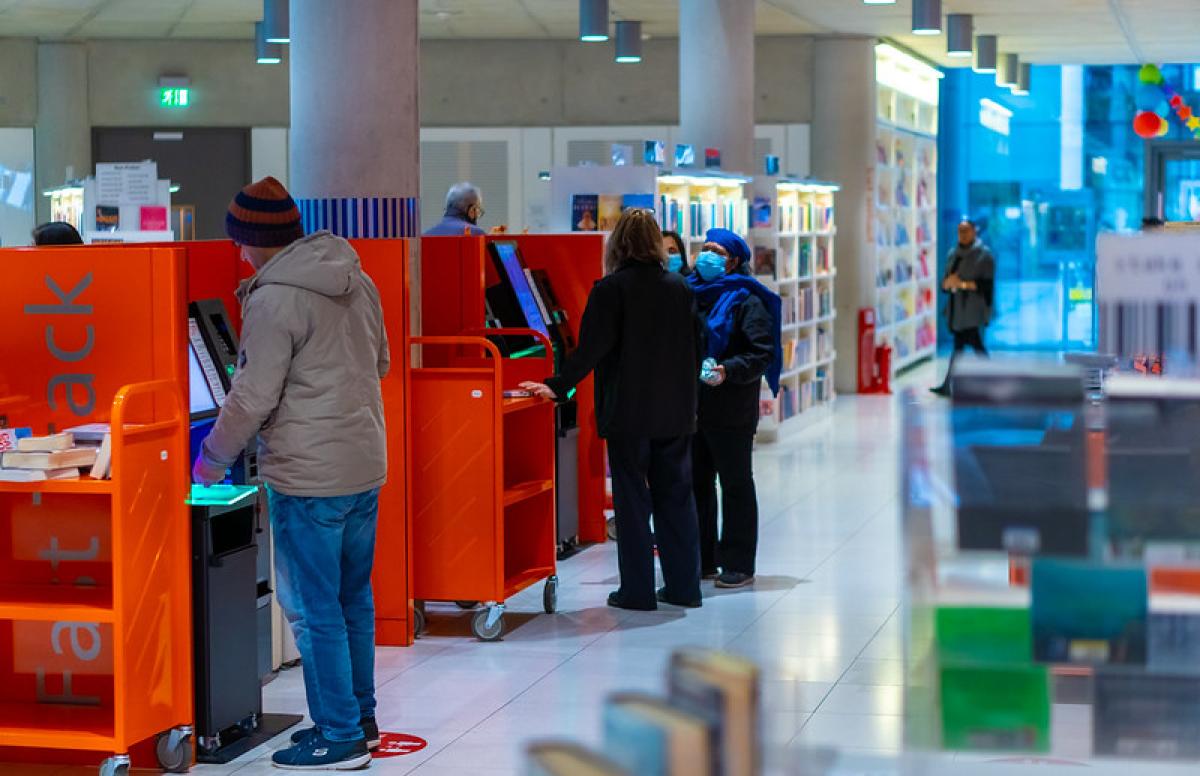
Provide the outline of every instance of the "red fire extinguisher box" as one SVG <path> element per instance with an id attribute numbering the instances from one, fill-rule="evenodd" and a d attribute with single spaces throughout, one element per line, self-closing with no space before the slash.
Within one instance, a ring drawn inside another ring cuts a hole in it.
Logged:
<path id="1" fill-rule="evenodd" d="M 891 349 L 888 345 L 876 346 L 876 312 L 874 308 L 860 308 L 858 315 L 858 393 L 863 394 L 883 394 L 890 393 Z"/>

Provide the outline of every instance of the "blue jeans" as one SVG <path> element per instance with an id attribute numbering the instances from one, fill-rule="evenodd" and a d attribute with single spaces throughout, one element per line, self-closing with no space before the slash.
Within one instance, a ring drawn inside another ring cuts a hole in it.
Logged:
<path id="1" fill-rule="evenodd" d="M 309 714 L 314 724 L 329 741 L 344 742 L 363 738 L 359 718 L 375 716 L 374 676 L 374 608 L 370 579 L 373 565 L 379 489 L 374 490 L 343 497 L 294 497 L 268 490 L 270 518 L 274 534 L 277 586 L 280 603 L 289 621 L 301 656 Z"/>

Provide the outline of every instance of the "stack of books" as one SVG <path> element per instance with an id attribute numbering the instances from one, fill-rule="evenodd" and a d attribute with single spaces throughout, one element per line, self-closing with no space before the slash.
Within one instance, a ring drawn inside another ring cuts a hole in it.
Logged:
<path id="1" fill-rule="evenodd" d="M 6 451 L 0 454 L 0 481 L 11 482 L 30 482 L 79 478 L 82 469 L 92 469 L 97 462 L 101 451 L 101 445 L 92 445 L 76 441 L 74 434 L 69 432 L 37 437 L 31 435 L 27 429 L 5 429 L 8 440 L 4 446 Z"/>
<path id="2" fill-rule="evenodd" d="M 533 776 L 755 776 L 761 772 L 760 683 L 758 667 L 743 658 L 716 652 L 688 649 L 674 653 L 668 671 L 668 691 L 666 699 L 643 693 L 616 693 L 606 701 L 604 716 L 604 756 L 570 743 L 546 742 L 532 744 L 528 750 L 528 775 Z"/>

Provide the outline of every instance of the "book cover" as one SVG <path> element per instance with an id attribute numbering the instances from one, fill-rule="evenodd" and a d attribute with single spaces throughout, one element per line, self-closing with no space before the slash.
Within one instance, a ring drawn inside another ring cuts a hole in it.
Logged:
<path id="1" fill-rule="evenodd" d="M 95 460 L 90 473 L 90 477 L 94 479 L 107 479 L 111 478 L 112 449 L 111 434 L 105 434 L 100 446 L 97 452 Z"/>
<path id="2" fill-rule="evenodd" d="M 1147 651 L 1148 582 L 1145 568 L 1140 566 L 1095 566 L 1090 562 L 1034 557 L 1031 574 L 1032 630 L 1035 659 L 1042 662 L 1096 664 L 1145 664 Z"/>
<path id="3" fill-rule="evenodd" d="M 752 274 L 758 276 L 767 276 L 774 277 L 776 269 L 776 249 L 761 246 L 755 246 L 752 267 Z"/>
<path id="4" fill-rule="evenodd" d="M 599 196 L 595 194 L 577 194 L 572 196 L 572 231 L 597 231 L 597 215 L 599 204 Z"/>
<path id="5" fill-rule="evenodd" d="M 771 201 L 765 197 L 755 197 L 752 204 L 751 211 L 751 226 L 755 228 L 769 228 L 772 224 L 772 208 Z"/>
<path id="6" fill-rule="evenodd" d="M 631 208 L 637 208 L 649 210 L 653 210 L 655 197 L 653 194 L 633 193 L 622 195 L 621 206 L 621 211 Z"/>
<path id="7" fill-rule="evenodd" d="M 31 428 L 24 427 L 22 428 L 0 428 L 0 453 L 17 449 L 18 444 L 21 439 L 31 436 L 32 432 Z"/>
<path id="8" fill-rule="evenodd" d="M 531 744 L 528 749 L 526 775 L 531 776 L 632 776 L 628 772 L 609 759 L 575 744 L 564 742 L 545 742 Z"/>
<path id="9" fill-rule="evenodd" d="M 780 159 L 778 156 L 769 154 L 764 156 L 764 170 L 766 175 L 771 176 L 775 176 L 779 175 L 780 167 Z"/>
<path id="10" fill-rule="evenodd" d="M 96 205 L 95 223 L 97 231 L 117 231 L 120 227 L 119 207 L 115 206 Z"/>
<path id="11" fill-rule="evenodd" d="M 597 222 L 599 231 L 609 232 L 614 229 L 620 217 L 622 206 L 622 195 L 606 195 L 598 196 L 598 209 Z"/>
<path id="12" fill-rule="evenodd" d="M 611 161 L 613 166 L 628 166 L 633 164 L 633 146 L 625 144 L 612 144 L 610 151 Z"/>
<path id="13" fill-rule="evenodd" d="M 719 772 L 731 776 L 749 776 L 760 773 L 762 764 L 761 741 L 759 670 L 753 662 L 737 656 L 708 650 L 684 649 L 672 654 L 668 682 L 673 699 L 683 692 L 684 677 L 681 672 L 690 670 L 694 675 L 687 680 L 707 684 L 719 691 L 723 700 L 720 757 L 722 767 Z"/>
<path id="14" fill-rule="evenodd" d="M 705 167 L 708 169 L 716 169 L 721 167 L 721 153 L 719 148 L 705 148 L 704 153 Z"/>
<path id="15" fill-rule="evenodd" d="M 169 229 L 168 216 L 167 208 L 163 206 L 150 206 L 144 205 L 140 207 L 140 229 L 144 231 L 165 231 Z"/>
<path id="16" fill-rule="evenodd" d="M 89 423 L 65 429 L 72 434 L 77 442 L 87 442 L 102 443 L 105 437 L 110 431 L 110 424 L 106 423 Z M 126 428 L 134 427 L 130 424 L 126 424 Z"/>
<path id="17" fill-rule="evenodd" d="M 645 165 L 657 166 L 661 166 L 665 164 L 665 142 L 656 140 L 649 140 L 644 142 L 644 152 L 643 156 Z"/>
<path id="18" fill-rule="evenodd" d="M 674 162 L 676 167 L 689 167 L 695 164 L 695 151 L 694 146 L 686 144 L 675 144 Z"/>
<path id="19" fill-rule="evenodd" d="M 639 776 L 713 776 L 709 725 L 702 719 L 673 707 L 658 698 L 640 693 L 619 693 L 610 697 L 604 710 L 604 729 L 605 751 L 618 765 Z"/>

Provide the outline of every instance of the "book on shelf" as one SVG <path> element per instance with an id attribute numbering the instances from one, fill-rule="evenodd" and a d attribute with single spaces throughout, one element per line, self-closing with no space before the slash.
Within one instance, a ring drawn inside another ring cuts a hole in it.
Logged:
<path id="1" fill-rule="evenodd" d="M 755 228 L 769 228 L 772 224 L 772 210 L 770 200 L 765 197 L 755 197 L 752 204 L 751 211 L 751 225 Z"/>
<path id="2" fill-rule="evenodd" d="M 0 428 L 0 453 L 11 450 L 15 450 L 20 440 L 32 436 L 32 429 L 27 427 L 21 427 L 19 428 Z"/>
<path id="3" fill-rule="evenodd" d="M 647 193 L 628 193 L 621 196 L 621 212 L 631 208 L 650 210 L 654 210 L 655 206 L 655 195 Z"/>
<path id="4" fill-rule="evenodd" d="M 94 479 L 107 479 L 111 478 L 112 468 L 112 449 L 111 434 L 105 434 L 103 439 L 97 451 L 96 457 L 89 476 Z"/>
<path id="5" fill-rule="evenodd" d="M 604 731 L 605 751 L 618 765 L 639 776 L 713 776 L 710 723 L 704 719 L 681 710 L 656 697 L 641 693 L 618 693 L 611 696 L 605 704 L 604 717 Z"/>
<path id="6" fill-rule="evenodd" d="M 597 216 L 597 230 L 605 232 L 609 232 L 614 229 L 620 217 L 622 206 L 622 195 L 598 195 Z"/>
<path id="7" fill-rule="evenodd" d="M 761 772 L 760 671 L 753 662 L 739 656 L 704 649 L 681 649 L 672 655 L 668 677 L 669 694 L 673 704 L 719 720 L 717 756 L 719 760 L 717 771 L 725 776 L 754 776 Z"/>
<path id="8" fill-rule="evenodd" d="M 17 452 L 52 452 L 70 449 L 75 446 L 74 436 L 69 431 L 42 437 L 35 437 L 31 436 L 18 439 L 16 448 Z"/>
<path id="9" fill-rule="evenodd" d="M 527 752 L 527 761 L 526 776 L 634 776 L 629 772 L 612 761 L 581 746 L 566 742 L 546 742 L 531 744 Z"/>
<path id="10" fill-rule="evenodd" d="M 776 271 L 776 249 L 762 246 L 755 246 L 754 251 L 754 256 L 752 264 L 752 274 L 756 276 L 764 276 L 775 277 Z"/>
<path id="11" fill-rule="evenodd" d="M 598 227 L 597 214 L 599 206 L 599 194 L 574 194 L 572 198 L 572 231 L 597 231 Z"/>
<path id="12" fill-rule="evenodd" d="M 50 452 L 5 452 L 0 458 L 0 464 L 3 468 L 26 469 L 40 469 L 44 470 L 77 467 L 89 467 L 94 464 L 97 454 L 97 449 L 88 447 Z"/>
<path id="13" fill-rule="evenodd" d="M 74 479 L 80 477 L 80 469 L 76 467 L 63 467 L 65 468 L 40 469 L 0 468 L 0 482 L 32 482 L 67 479 Z"/>

